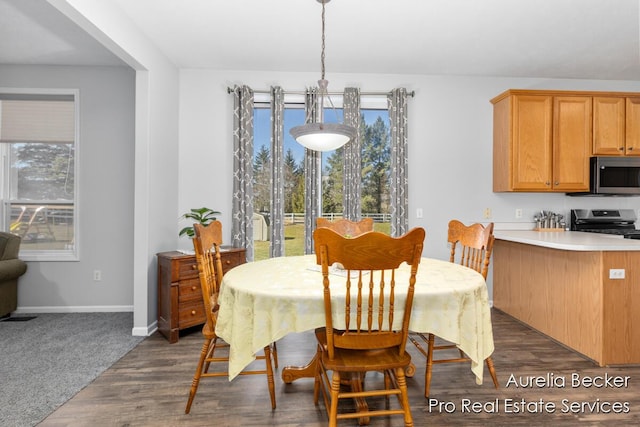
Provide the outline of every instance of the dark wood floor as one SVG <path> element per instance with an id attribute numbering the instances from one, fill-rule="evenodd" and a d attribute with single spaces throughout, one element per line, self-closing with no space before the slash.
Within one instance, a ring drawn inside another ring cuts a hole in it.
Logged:
<path id="1" fill-rule="evenodd" d="M 424 360 L 411 345 L 409 349 L 418 368 L 414 377 L 408 380 L 414 425 L 463 425 L 468 426 L 513 425 L 640 425 L 640 366 L 602 368 L 522 325 L 508 316 L 493 310 L 494 337 L 496 349 L 493 357 L 501 387 L 497 391 L 485 371 L 485 384 L 477 385 L 467 365 L 455 364 L 435 366 L 431 395 L 442 404 L 430 406 L 423 396 L 424 378 Z M 77 395 L 42 422 L 41 426 L 198 426 L 206 425 L 227 426 L 326 426 L 326 415 L 322 402 L 317 408 L 313 403 L 313 381 L 306 378 L 285 386 L 280 379 L 280 368 L 276 383 L 277 409 L 271 412 L 265 378 L 261 376 L 242 376 L 229 383 L 224 377 L 203 379 L 189 416 L 183 412 L 202 341 L 198 331 L 182 336 L 177 344 L 170 344 L 157 334 L 147 339 Z M 314 338 L 310 332 L 288 336 L 278 342 L 280 365 L 300 365 L 309 360 L 314 351 Z M 605 387 L 572 386 L 572 378 L 577 375 L 582 379 L 609 376 L 629 379 L 618 388 L 613 380 Z M 519 387 L 508 383 L 511 376 L 519 381 L 531 377 L 552 377 L 554 387 L 537 386 Z M 371 426 L 402 426 L 401 417 L 371 419 Z M 475 413 L 469 404 L 464 411 L 463 398 L 481 406 Z M 357 425 L 346 420 L 339 425 Z M 374 374 L 366 381 L 378 381 Z M 549 407 L 550 403 L 556 406 L 552 414 Z"/>

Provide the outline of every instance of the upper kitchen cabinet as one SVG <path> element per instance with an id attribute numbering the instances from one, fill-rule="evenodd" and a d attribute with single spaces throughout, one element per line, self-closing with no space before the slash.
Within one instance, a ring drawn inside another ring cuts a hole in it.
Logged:
<path id="1" fill-rule="evenodd" d="M 599 96 L 593 98 L 593 154 L 608 156 L 640 156 L 640 98 L 619 96 Z"/>
<path id="2" fill-rule="evenodd" d="M 626 122 L 625 120 L 626 128 L 625 132 L 626 138 L 625 151 L 625 155 L 630 156 L 640 156 L 640 97 L 627 97 L 626 100 Z"/>
<path id="3" fill-rule="evenodd" d="M 592 104 L 591 97 L 577 96 L 568 93 L 521 90 L 510 90 L 493 99 L 494 117 L 493 191 L 498 192 L 512 191 L 517 192 L 560 192 L 589 191 L 589 158 L 591 153 L 592 131 Z"/>
<path id="4" fill-rule="evenodd" d="M 625 98 L 617 97 L 593 97 L 593 155 L 623 155 L 625 151 Z"/>

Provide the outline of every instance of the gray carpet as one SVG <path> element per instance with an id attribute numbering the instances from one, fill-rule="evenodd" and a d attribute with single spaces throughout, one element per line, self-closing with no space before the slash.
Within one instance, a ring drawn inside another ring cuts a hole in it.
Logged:
<path id="1" fill-rule="evenodd" d="M 141 342 L 145 337 L 132 337 L 133 313 L 70 313 L 66 314 L 36 314 L 34 319 L 26 321 L 0 321 L 0 426 L 7 427 L 34 426 L 65 402 L 89 384 L 103 372 Z"/>

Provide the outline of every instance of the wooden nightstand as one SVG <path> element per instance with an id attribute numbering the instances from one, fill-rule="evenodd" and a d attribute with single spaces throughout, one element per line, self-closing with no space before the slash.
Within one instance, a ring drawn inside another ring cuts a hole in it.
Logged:
<path id="1" fill-rule="evenodd" d="M 205 323 L 204 307 L 195 256 L 175 251 L 157 253 L 158 271 L 158 329 L 172 344 L 179 340 L 179 332 L 184 329 Z M 244 248 L 223 247 L 221 253 L 224 274 L 235 266 L 246 262 L 246 252 Z"/>

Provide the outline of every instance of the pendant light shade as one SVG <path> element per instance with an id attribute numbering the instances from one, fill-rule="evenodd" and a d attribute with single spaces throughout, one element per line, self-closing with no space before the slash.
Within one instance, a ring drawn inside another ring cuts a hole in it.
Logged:
<path id="1" fill-rule="evenodd" d="M 290 131 L 291 135 L 295 138 L 297 142 L 309 149 L 317 151 L 331 151 L 341 147 L 351 140 L 355 135 L 355 129 L 347 125 L 335 123 L 309 123 L 304 125 L 293 127 Z"/>
<path id="2" fill-rule="evenodd" d="M 322 39 L 321 62 L 321 78 L 318 82 L 319 86 L 319 94 L 320 102 L 315 104 L 316 109 L 312 107 L 310 111 L 319 111 L 320 118 L 320 122 L 314 122 L 310 120 L 311 116 L 307 116 L 306 123 L 303 125 L 291 128 L 290 133 L 296 140 L 300 144 L 308 149 L 316 151 L 331 151 L 341 147 L 352 139 L 356 137 L 356 130 L 353 126 L 337 123 L 324 123 L 324 97 L 326 96 L 335 111 L 327 90 L 328 82 L 325 78 L 325 4 L 331 0 L 317 0 L 322 6 Z"/>

